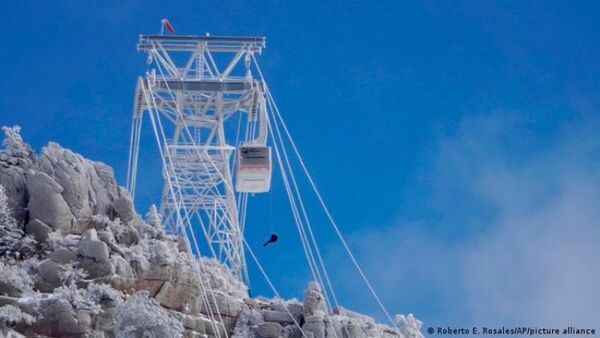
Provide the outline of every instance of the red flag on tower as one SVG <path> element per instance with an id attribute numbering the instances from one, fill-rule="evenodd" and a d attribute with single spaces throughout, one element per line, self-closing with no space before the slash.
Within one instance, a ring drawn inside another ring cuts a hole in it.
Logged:
<path id="1" fill-rule="evenodd" d="M 164 18 L 166 19 L 162 19 L 161 21 L 164 27 L 171 33 L 175 33 L 175 31 L 173 27 L 168 20 L 168 19 Z"/>

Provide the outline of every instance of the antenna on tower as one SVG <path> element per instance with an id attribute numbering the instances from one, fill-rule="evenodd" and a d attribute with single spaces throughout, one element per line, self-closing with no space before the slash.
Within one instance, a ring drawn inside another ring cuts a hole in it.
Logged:
<path id="1" fill-rule="evenodd" d="M 160 35 L 164 35 L 164 29 L 167 28 L 167 29 L 170 33 L 175 34 L 175 31 L 168 19 L 164 18 L 161 21 L 161 26 Z"/>

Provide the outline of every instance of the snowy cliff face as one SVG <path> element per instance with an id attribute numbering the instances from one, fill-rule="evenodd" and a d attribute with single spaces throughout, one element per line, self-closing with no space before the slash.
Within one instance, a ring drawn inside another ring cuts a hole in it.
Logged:
<path id="1" fill-rule="evenodd" d="M 116 184 L 111 167 L 88 160 L 54 143 L 48 144 L 37 157 L 21 139 L 18 127 L 5 128 L 5 137 L 0 154 L 0 333 L 11 332 L 14 336 L 81 337 L 300 337 L 324 338 L 379 337 L 421 337 L 421 323 L 412 316 L 396 316 L 398 329 L 378 324 L 370 317 L 340 308 L 327 313 L 319 284 L 311 283 L 305 293 L 303 302 L 249 298 L 246 287 L 235 279 L 221 263 L 209 258 L 195 259 L 190 255 L 183 240 L 165 234 L 155 207 L 151 208 L 144 221 L 135 211 L 128 193 Z"/>

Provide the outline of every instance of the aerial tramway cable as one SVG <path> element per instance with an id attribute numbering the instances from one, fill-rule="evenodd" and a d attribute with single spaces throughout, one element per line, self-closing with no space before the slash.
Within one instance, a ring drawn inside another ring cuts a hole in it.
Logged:
<path id="1" fill-rule="evenodd" d="M 321 259 L 321 265 L 322 271 L 317 265 L 311 245 L 307 238 L 307 232 L 304 225 L 303 220 L 298 209 L 296 198 L 301 199 L 299 195 L 295 196 L 290 185 L 295 186 L 295 191 L 298 192 L 295 179 L 290 181 L 288 177 L 293 178 L 293 171 L 289 165 L 289 161 L 284 161 L 281 159 L 280 148 L 281 146 L 281 153 L 285 154 L 285 148 L 280 136 L 278 139 L 277 135 L 273 132 L 271 122 L 269 124 L 270 135 L 273 135 L 273 143 L 285 188 L 288 195 L 288 198 L 301 241 L 309 267 L 313 276 L 313 280 L 318 281 L 320 285 L 325 286 L 321 273 L 325 274 L 327 276 L 326 280 L 328 280 L 327 272 Z M 326 318 L 329 318 L 329 314 L 332 308 L 329 296 L 327 290 L 323 294 L 328 311 L 325 314 Z M 334 337 L 337 338 L 337 334 L 334 329 Z M 329 292 L 333 293 L 332 288 Z M 328 286 L 332 286 L 329 282 Z M 304 211 L 304 216 L 307 216 Z"/>
<path id="2" fill-rule="evenodd" d="M 300 199 L 300 195 L 295 195 L 292 190 L 291 185 L 293 185 L 297 188 L 295 180 L 289 180 L 288 173 L 289 171 L 290 178 L 293 178 L 293 172 L 289 166 L 289 161 L 282 161 L 279 148 L 281 145 L 281 152 L 284 153 L 285 149 L 282 143 L 277 141 L 274 141 L 275 150 L 280 167 L 282 176 L 292 211 L 306 257 L 314 279 L 316 281 L 321 285 L 325 287 L 327 286 L 323 281 L 322 273 L 327 276 L 325 280 L 329 281 L 325 267 L 320 259 L 321 267 L 317 265 L 311 244 L 308 239 L 307 232 L 305 228 L 303 219 L 298 209 L 296 198 Z M 326 289 L 323 295 L 328 310 L 325 314 L 326 318 L 329 318 L 329 313 L 333 308 L 327 291 Z M 330 288 L 329 292 L 334 293 L 330 283 L 327 284 Z M 337 334 L 334 329 L 334 336 L 337 338 Z M 272 131 L 270 135 L 275 135 Z M 284 166 L 287 162 L 288 167 Z M 305 212 L 303 216 L 307 216 Z M 268 127 L 271 128 L 271 123 Z M 338 306 L 337 301 L 336 302 L 336 306 Z"/>
<path id="3" fill-rule="evenodd" d="M 389 313 L 360 266 L 329 210 L 322 196 L 305 164 L 301 155 L 291 135 L 276 103 L 267 85 L 259 65 L 253 54 L 252 56 L 253 61 L 258 71 L 260 77 L 263 81 L 265 88 L 265 93 L 267 97 L 267 101 L 271 103 L 273 108 L 271 111 L 274 116 L 273 124 L 277 125 L 280 123 L 294 152 L 303 171 L 309 182 L 311 187 L 315 194 L 326 216 L 329 221 L 356 269 L 367 286 L 382 311 L 393 326 L 397 329 L 399 329 Z"/>

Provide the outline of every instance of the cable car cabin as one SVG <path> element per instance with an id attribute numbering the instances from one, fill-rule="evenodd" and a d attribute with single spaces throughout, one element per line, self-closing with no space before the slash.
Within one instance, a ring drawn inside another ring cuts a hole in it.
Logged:
<path id="1" fill-rule="evenodd" d="M 243 145 L 238 148 L 237 165 L 236 188 L 238 192 L 258 193 L 267 192 L 270 190 L 272 170 L 271 165 L 271 150 L 269 146 L 251 145 Z"/>

